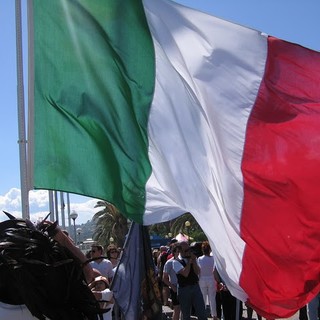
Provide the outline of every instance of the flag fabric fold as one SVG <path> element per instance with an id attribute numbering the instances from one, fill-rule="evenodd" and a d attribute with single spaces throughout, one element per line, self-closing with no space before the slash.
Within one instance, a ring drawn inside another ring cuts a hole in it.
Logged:
<path id="1" fill-rule="evenodd" d="M 212 246 L 219 272 L 234 296 L 250 304 L 263 316 L 270 318 L 286 318 L 305 304 L 320 290 L 319 274 L 320 256 L 320 220 L 318 212 L 320 197 L 320 154 L 319 143 L 320 125 L 320 53 L 165 0 L 99 1 L 56 1 L 34 0 L 31 36 L 34 40 L 30 66 L 31 101 L 30 108 L 30 162 L 34 172 L 33 187 L 66 191 L 108 200 L 113 203 L 128 217 L 140 223 L 151 224 L 170 220 L 186 212 L 191 212 L 206 234 Z"/>
<path id="2" fill-rule="evenodd" d="M 116 302 L 120 309 L 125 319 L 149 319 L 151 320 L 162 319 L 162 310 L 161 295 L 157 281 L 154 262 L 153 261 L 149 233 L 147 227 L 133 222 L 131 226 L 122 252 L 121 259 L 115 273 L 111 286 Z"/>

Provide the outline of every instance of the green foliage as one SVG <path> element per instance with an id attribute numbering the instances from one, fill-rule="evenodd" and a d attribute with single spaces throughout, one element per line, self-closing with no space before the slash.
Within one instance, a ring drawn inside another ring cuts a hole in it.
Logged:
<path id="1" fill-rule="evenodd" d="M 166 237 L 170 238 L 168 234 L 171 234 L 171 239 L 180 233 L 182 233 L 193 238 L 193 241 L 200 241 L 207 240 L 207 238 L 203 231 L 197 222 L 194 218 L 191 213 L 188 212 L 174 219 L 164 223 L 155 224 L 149 227 L 149 231 L 151 235 L 156 234 L 162 237 Z M 190 227 L 186 227 L 186 223 L 188 220 L 190 223 Z"/>
<path id="2" fill-rule="evenodd" d="M 110 203 L 106 201 L 98 201 L 94 208 L 100 207 L 102 209 L 96 213 L 93 218 L 93 222 L 95 222 L 96 227 L 93 236 L 93 240 L 97 241 L 100 245 L 107 246 L 110 242 L 110 238 L 113 238 L 113 242 L 118 246 L 123 247 L 126 236 L 128 232 L 128 222 L 125 216 L 121 214 L 119 210 L 115 206 Z"/>
<path id="3" fill-rule="evenodd" d="M 114 205 L 106 201 L 98 201 L 95 208 L 102 208 L 94 216 L 92 220 L 95 224 L 95 230 L 93 234 L 93 239 L 103 246 L 110 244 L 109 238 L 113 238 L 115 244 L 122 247 L 124 245 L 125 237 L 128 232 L 128 221 Z M 173 238 L 180 233 L 182 233 L 190 237 L 194 241 L 202 241 L 207 239 L 206 236 L 197 222 L 194 218 L 191 213 L 188 212 L 173 220 L 162 223 L 160 223 L 149 226 L 149 231 L 150 235 L 157 235 L 164 238 Z M 185 225 L 187 221 L 190 223 L 189 227 Z"/>

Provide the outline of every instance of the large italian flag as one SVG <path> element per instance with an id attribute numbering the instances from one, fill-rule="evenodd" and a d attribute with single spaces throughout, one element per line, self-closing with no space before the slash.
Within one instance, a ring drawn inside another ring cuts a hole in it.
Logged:
<path id="1" fill-rule="evenodd" d="M 61 190 L 107 200 L 115 204 L 128 218 L 143 224 L 152 224 L 169 220 L 191 211 L 210 241 L 220 274 L 233 294 L 243 301 L 248 301 L 262 315 L 268 317 L 287 317 L 308 302 L 320 289 L 320 63 L 320 53 L 263 34 L 165 0 L 34 0 L 30 10 L 30 123 L 29 152 L 34 188 Z"/>

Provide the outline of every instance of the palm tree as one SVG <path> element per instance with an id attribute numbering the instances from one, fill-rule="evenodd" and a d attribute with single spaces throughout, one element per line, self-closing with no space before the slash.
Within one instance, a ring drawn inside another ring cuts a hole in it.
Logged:
<path id="1" fill-rule="evenodd" d="M 168 235 L 168 234 L 172 234 L 172 238 L 180 233 L 182 233 L 192 237 L 197 240 L 201 241 L 207 239 L 201 228 L 191 213 L 187 212 L 186 213 L 172 220 L 165 222 L 152 225 L 149 226 L 149 231 L 151 235 L 156 234 L 164 237 Z M 186 223 L 188 220 L 191 226 L 187 228 Z"/>
<path id="2" fill-rule="evenodd" d="M 198 224 L 194 218 L 191 213 L 188 212 L 174 219 L 171 227 L 172 233 L 176 235 L 180 233 L 182 233 L 186 234 L 192 230 L 197 228 L 198 226 Z M 186 221 L 189 221 L 191 226 L 191 230 L 187 230 L 185 225 Z"/>
<path id="3" fill-rule="evenodd" d="M 159 223 L 151 225 L 148 227 L 150 235 L 155 235 L 153 234 L 159 235 L 163 237 L 164 237 L 170 233 L 171 232 L 171 228 L 172 220 L 171 221 L 163 222 L 164 223 Z"/>
<path id="4" fill-rule="evenodd" d="M 93 217 L 93 221 L 96 223 L 96 228 L 93 235 L 93 239 L 99 243 L 104 246 L 110 243 L 110 238 L 113 238 L 114 243 L 121 247 L 123 247 L 126 236 L 128 232 L 128 227 L 127 218 L 112 204 L 106 201 L 98 201 L 94 208 L 101 207 L 101 210 L 96 213 Z"/>

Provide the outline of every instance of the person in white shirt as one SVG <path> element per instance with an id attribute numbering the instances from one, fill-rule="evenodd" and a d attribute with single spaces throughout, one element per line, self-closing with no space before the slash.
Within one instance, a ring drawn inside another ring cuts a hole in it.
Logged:
<path id="1" fill-rule="evenodd" d="M 205 304 L 207 300 L 209 303 L 211 315 L 214 319 L 217 319 L 216 300 L 216 291 L 217 285 L 214 276 L 215 264 L 213 256 L 211 254 L 211 248 L 208 241 L 204 241 L 201 247 L 203 255 L 198 258 L 197 261 L 200 268 L 199 281 L 200 288 L 205 302 Z"/>
<path id="2" fill-rule="evenodd" d="M 109 244 L 106 250 L 107 257 L 108 259 L 112 264 L 114 273 L 119 263 L 120 259 L 119 260 L 120 253 L 116 245 L 112 244 Z"/>
<path id="3" fill-rule="evenodd" d="M 173 257 L 166 261 L 163 271 L 163 276 L 162 281 L 167 285 L 170 290 L 170 296 L 173 308 L 173 311 L 172 320 L 179 320 L 180 316 L 180 306 L 179 301 L 177 295 L 177 289 L 178 283 L 177 276 L 173 268 L 173 261 L 177 258 L 179 253 L 176 245 L 173 245 L 171 250 L 173 255 Z"/>
<path id="4" fill-rule="evenodd" d="M 89 287 L 95 296 L 98 301 L 100 301 L 100 307 L 103 309 L 109 310 L 107 312 L 103 313 L 103 320 L 112 320 L 112 311 L 114 306 L 114 302 L 113 293 L 109 288 L 109 282 L 107 278 L 102 276 L 98 276 L 96 277 L 95 277 L 94 281 L 89 284 Z"/>
<path id="5" fill-rule="evenodd" d="M 113 267 L 111 261 L 103 257 L 103 247 L 100 245 L 92 245 L 91 248 L 91 258 L 95 260 L 90 262 L 91 267 L 97 270 L 101 273 L 101 275 L 105 277 L 111 282 L 112 279 L 114 274 Z"/>

